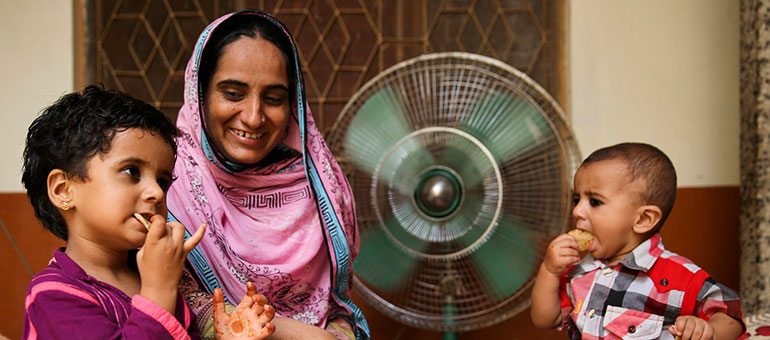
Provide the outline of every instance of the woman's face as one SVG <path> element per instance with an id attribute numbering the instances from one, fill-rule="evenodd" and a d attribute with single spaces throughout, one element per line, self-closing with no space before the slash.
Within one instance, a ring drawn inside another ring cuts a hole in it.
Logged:
<path id="1" fill-rule="evenodd" d="M 215 146 L 231 161 L 242 164 L 251 164 L 259 162 L 282 140 L 289 120 L 290 102 L 285 58 L 277 46 L 266 40 L 259 38 L 242 37 L 224 47 L 205 93 L 204 100 L 204 114 L 208 132 Z"/>

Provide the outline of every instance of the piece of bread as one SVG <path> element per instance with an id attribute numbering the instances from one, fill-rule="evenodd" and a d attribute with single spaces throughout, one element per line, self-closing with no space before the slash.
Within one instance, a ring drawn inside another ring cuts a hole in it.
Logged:
<path id="1" fill-rule="evenodd" d="M 134 213 L 134 217 L 138 219 L 146 228 L 148 230 L 149 230 L 151 226 L 151 222 L 150 222 L 140 214 L 138 213 Z"/>
<path id="2" fill-rule="evenodd" d="M 578 244 L 579 251 L 584 251 L 588 249 L 593 240 L 594 235 L 584 230 L 578 229 L 573 229 L 567 233 L 576 240 Z"/>

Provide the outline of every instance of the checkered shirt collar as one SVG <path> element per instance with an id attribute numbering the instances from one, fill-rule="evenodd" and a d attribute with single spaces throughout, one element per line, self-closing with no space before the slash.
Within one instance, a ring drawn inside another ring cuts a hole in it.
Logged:
<path id="1" fill-rule="evenodd" d="M 665 251 L 660 233 L 657 233 L 636 247 L 632 252 L 622 259 L 619 263 L 627 268 L 639 271 L 646 271 L 650 270 L 659 257 Z M 606 267 L 607 261 L 594 258 L 590 253 L 575 265 L 573 270 L 569 272 L 566 276 L 571 277 L 577 276 L 594 270 L 598 268 Z"/>

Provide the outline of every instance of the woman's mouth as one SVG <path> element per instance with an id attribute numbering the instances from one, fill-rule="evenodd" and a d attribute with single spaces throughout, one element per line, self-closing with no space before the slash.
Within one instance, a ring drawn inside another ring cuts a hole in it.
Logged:
<path id="1" fill-rule="evenodd" d="M 231 128 L 230 131 L 239 136 L 242 137 L 250 139 L 258 139 L 262 137 L 265 133 L 250 133 L 245 131 L 234 129 Z"/>

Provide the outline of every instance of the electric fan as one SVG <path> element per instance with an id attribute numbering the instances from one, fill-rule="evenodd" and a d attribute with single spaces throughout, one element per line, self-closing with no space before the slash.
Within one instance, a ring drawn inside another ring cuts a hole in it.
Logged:
<path id="1" fill-rule="evenodd" d="M 528 307 L 532 283 L 548 243 L 566 228 L 569 219 L 571 180 L 580 156 L 573 136 L 562 111 L 552 97 L 525 74 L 497 60 L 469 53 L 450 52 L 423 55 L 400 63 L 379 74 L 362 87 L 346 104 L 326 140 L 349 180 L 355 195 L 361 243 L 359 256 L 354 263 L 353 288 L 367 303 L 388 316 L 410 326 L 437 331 L 466 331 L 498 323 Z"/>

